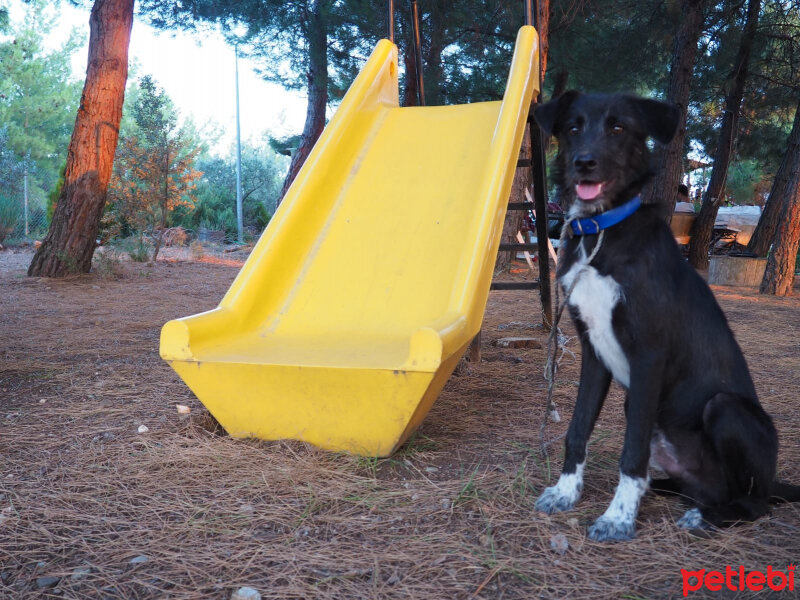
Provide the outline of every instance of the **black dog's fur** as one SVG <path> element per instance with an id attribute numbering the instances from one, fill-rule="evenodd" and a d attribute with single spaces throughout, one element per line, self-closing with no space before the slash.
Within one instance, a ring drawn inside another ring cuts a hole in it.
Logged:
<path id="1" fill-rule="evenodd" d="M 670 477 L 651 483 L 654 490 L 681 494 L 697 506 L 678 521 L 682 527 L 723 526 L 742 520 L 754 520 L 767 512 L 771 495 L 783 495 L 786 500 L 800 500 L 799 487 L 774 483 L 778 443 L 774 424 L 759 403 L 744 357 L 710 288 L 682 257 L 668 226 L 659 215 L 663 208 L 645 204 L 629 218 L 605 230 L 596 257 L 586 262 L 598 242 L 599 235 L 574 236 L 562 248 L 557 274 L 563 289 L 573 288 L 567 305 L 580 337 L 582 349 L 581 377 L 575 409 L 565 442 L 566 451 L 561 480 L 538 498 L 537 509 L 550 513 L 570 509 L 580 496 L 588 440 L 613 376 L 627 389 L 625 408 L 627 426 L 620 464 L 620 484 L 609 510 L 588 530 L 594 540 L 617 540 L 633 538 L 639 499 L 649 485 L 648 464 L 650 460 Z M 537 108 L 535 116 L 543 130 L 558 137 L 559 192 L 568 200 L 570 217 L 587 217 L 623 204 L 640 192 L 652 174 L 647 137 L 666 144 L 674 134 L 680 114 L 677 107 L 628 95 L 587 95 L 571 91 Z M 593 201 L 580 200 L 576 185 L 599 186 L 602 191 Z"/>

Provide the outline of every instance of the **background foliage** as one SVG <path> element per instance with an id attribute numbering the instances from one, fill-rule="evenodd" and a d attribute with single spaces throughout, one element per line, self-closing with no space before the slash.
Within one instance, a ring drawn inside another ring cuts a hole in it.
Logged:
<path id="1" fill-rule="evenodd" d="M 191 229 L 224 229 L 229 236 L 235 229 L 235 165 L 233 149 L 220 149 L 212 137 L 183 120 L 163 91 L 153 95 L 146 78 L 129 82 L 106 230 L 117 235 L 152 233 L 161 221 Z M 292 89 L 310 89 L 310 35 L 323 27 L 326 41 L 326 104 L 335 107 L 378 39 L 386 34 L 385 3 L 365 0 L 241 0 L 233 3 L 214 0 L 139 0 L 138 16 L 161 28 L 175 31 L 219 28 L 240 51 L 256 60 L 262 77 Z M 23 179 L 27 172 L 31 208 L 46 225 L 59 180 L 79 98 L 80 84 L 71 74 L 68 60 L 79 44 L 74 34 L 56 50 L 46 50 L 42 41 L 55 26 L 58 6 L 44 0 L 29 0 L 22 22 L 10 22 L 7 11 L 0 10 L 0 197 L 7 206 L 5 221 L 18 214 L 11 205 L 21 204 Z M 673 39 L 681 17 L 682 0 L 551 0 L 549 48 L 544 97 L 569 87 L 595 91 L 628 91 L 663 98 L 669 73 Z M 737 203 L 762 203 L 782 158 L 800 88 L 800 0 L 763 0 L 725 199 Z M 423 66 L 427 104 L 461 103 L 500 98 L 516 33 L 522 22 L 522 0 L 420 0 Z M 703 26 L 692 82 L 685 155 L 706 163 L 714 153 L 731 69 L 744 20 L 745 1 L 706 1 Z M 282 141 L 259 135 L 244 143 L 242 173 L 245 224 L 254 235 L 260 231 L 276 208 L 288 159 L 302 140 L 300 130 Z M 396 38 L 401 54 L 401 95 L 406 102 L 414 102 L 409 3 L 396 3 Z M 152 151 L 168 144 L 173 161 L 165 216 L 157 201 L 157 164 L 171 163 Z M 142 95 L 162 101 L 161 123 L 145 123 L 135 107 L 144 107 Z M 145 133 L 151 126 L 165 136 L 159 141 Z M 89 8 L 91 1 L 74 2 Z"/>

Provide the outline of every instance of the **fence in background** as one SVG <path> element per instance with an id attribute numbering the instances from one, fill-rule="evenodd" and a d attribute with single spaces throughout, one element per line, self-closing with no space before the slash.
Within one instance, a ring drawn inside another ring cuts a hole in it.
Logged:
<path id="1" fill-rule="evenodd" d="M 29 206 L 27 214 L 22 199 L 14 198 L 0 197 L 0 244 L 7 245 L 11 243 L 17 243 L 29 240 L 41 239 L 46 234 L 49 227 L 49 221 L 45 208 Z"/>

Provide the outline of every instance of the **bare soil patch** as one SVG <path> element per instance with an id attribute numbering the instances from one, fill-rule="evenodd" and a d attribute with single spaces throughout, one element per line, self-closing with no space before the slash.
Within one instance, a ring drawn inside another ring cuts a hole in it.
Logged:
<path id="1" fill-rule="evenodd" d="M 685 509 L 678 501 L 646 496 L 635 541 L 607 546 L 587 540 L 584 528 L 605 510 L 616 484 L 624 424 L 621 390 L 613 389 L 591 441 L 584 497 L 574 511 L 548 518 L 533 511 L 534 498 L 557 477 L 563 452 L 558 441 L 545 459 L 538 450 L 546 389 L 543 373 L 546 349 L 493 347 L 492 342 L 501 337 L 539 337 L 546 348 L 537 295 L 524 292 L 491 292 L 484 324 L 481 364 L 462 363 L 416 435 L 393 458 L 378 460 L 324 452 L 302 443 L 233 440 L 215 430 L 207 412 L 158 355 L 159 329 L 169 319 L 213 308 L 228 288 L 243 257 L 210 256 L 197 263 L 169 255 L 154 265 L 123 262 L 119 280 L 90 275 L 57 281 L 24 277 L 32 253 L 0 252 L 0 598 L 227 598 L 240 586 L 256 587 L 264 598 L 682 598 L 681 569 L 784 568 L 800 558 L 800 506 L 778 506 L 768 518 L 702 538 L 678 530 L 673 523 Z M 720 288 L 715 291 L 748 358 L 762 402 L 774 418 L 781 437 L 779 475 L 800 484 L 800 330 L 800 298 L 773 298 L 742 289 Z M 570 417 L 578 382 L 579 346 L 572 342 L 576 358 L 564 358 L 555 395 L 563 420 L 547 428 L 548 437 L 562 436 Z M 557 533 L 569 544 L 563 554 L 550 546 Z M 722 592 L 708 597 L 747 597 L 748 592 Z M 190 417 L 179 415 L 176 403 L 191 406 Z"/>

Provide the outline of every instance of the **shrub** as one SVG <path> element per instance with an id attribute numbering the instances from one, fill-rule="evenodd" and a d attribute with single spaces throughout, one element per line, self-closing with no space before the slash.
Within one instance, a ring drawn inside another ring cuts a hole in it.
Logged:
<path id="1" fill-rule="evenodd" d="M 254 211 L 254 217 L 255 223 L 257 227 L 260 231 L 264 230 L 268 224 L 272 216 L 268 211 L 265 205 L 261 203 L 259 203 Z"/>
<path id="2" fill-rule="evenodd" d="M 120 279 L 122 276 L 122 266 L 119 251 L 111 247 L 106 247 L 93 255 L 93 269 L 100 278 L 112 280 Z"/>
<path id="3" fill-rule="evenodd" d="M 194 260 L 198 260 L 204 257 L 205 253 L 203 245 L 200 241 L 196 240 L 190 244 L 190 249 L 191 255 Z"/>
<path id="4" fill-rule="evenodd" d="M 134 262 L 147 262 L 150 258 L 150 247 L 143 236 L 135 236 L 133 237 L 127 238 L 121 242 L 120 247 L 123 251 L 127 253 Z"/>

